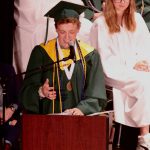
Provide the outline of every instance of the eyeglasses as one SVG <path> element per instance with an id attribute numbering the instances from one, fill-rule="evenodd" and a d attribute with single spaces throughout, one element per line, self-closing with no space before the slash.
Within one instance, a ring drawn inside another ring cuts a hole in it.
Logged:
<path id="1" fill-rule="evenodd" d="M 115 3 L 121 3 L 122 1 L 127 2 L 129 2 L 129 0 L 114 0 Z"/>

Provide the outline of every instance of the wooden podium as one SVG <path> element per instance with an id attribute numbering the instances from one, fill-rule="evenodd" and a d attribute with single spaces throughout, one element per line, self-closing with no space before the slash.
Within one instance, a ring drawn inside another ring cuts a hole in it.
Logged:
<path id="1" fill-rule="evenodd" d="M 24 114 L 22 117 L 22 124 L 23 122 L 22 131 L 22 150 L 108 150 L 108 140 L 109 142 L 108 131 L 108 117 L 104 116 L 81 116 L 49 115 L 36 115 Z"/>

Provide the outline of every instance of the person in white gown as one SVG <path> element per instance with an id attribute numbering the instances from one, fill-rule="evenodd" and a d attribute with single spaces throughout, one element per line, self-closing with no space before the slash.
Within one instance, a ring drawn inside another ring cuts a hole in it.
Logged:
<path id="1" fill-rule="evenodd" d="M 24 72 L 26 69 L 29 58 L 32 50 L 34 46 L 40 43 L 44 42 L 45 38 L 46 30 L 46 24 L 47 20 L 44 16 L 48 10 L 54 6 L 59 2 L 62 0 L 31 0 L 15 0 L 14 3 L 15 8 L 14 11 L 14 16 L 16 24 L 15 33 L 14 31 L 13 48 L 13 64 L 15 68 L 17 73 Z M 89 43 L 89 34 L 92 23 L 88 19 L 84 18 L 84 14 L 82 14 L 80 19 L 81 23 L 81 27 L 80 32 L 78 35 L 81 40 L 87 43 Z M 49 23 L 49 28 L 51 32 L 48 32 L 48 36 L 47 39 L 51 39 L 55 37 L 56 37 L 57 34 L 55 30 L 53 18 L 50 18 Z M 77 4 L 83 5 L 83 4 L 82 0 L 64 0 L 66 1 L 73 2 Z"/>
<path id="2" fill-rule="evenodd" d="M 101 58 L 106 80 L 106 84 L 113 87 L 114 105 L 115 121 L 128 126 L 136 127 L 140 127 L 140 134 L 138 140 L 137 150 L 143 150 L 147 149 L 150 150 L 150 135 L 149 131 L 150 119 L 150 34 L 148 29 L 141 15 L 135 12 L 135 0 L 107 0 L 105 6 L 105 10 L 103 14 L 93 23 L 90 36 L 91 40 L 91 44 L 99 51 Z"/>

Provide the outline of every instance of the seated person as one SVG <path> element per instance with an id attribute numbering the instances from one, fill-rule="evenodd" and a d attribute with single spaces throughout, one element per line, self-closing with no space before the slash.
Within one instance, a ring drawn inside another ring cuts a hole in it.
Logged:
<path id="1" fill-rule="evenodd" d="M 0 119 L 1 123 L 0 128 L 0 135 L 4 140 L 4 150 L 7 149 L 7 150 L 12 148 L 11 147 L 17 140 L 19 136 L 20 124 L 18 119 L 20 114 L 19 111 L 17 97 L 17 83 L 15 79 L 16 79 L 14 68 L 10 65 L 0 63 Z M 5 104 L 5 111 L 4 116 L 5 114 L 5 118 L 4 120 L 3 111 L 3 104 Z M 7 94 L 3 94 L 3 92 L 5 93 Z M 3 86 L 4 85 L 6 86 Z"/>
<path id="2" fill-rule="evenodd" d="M 104 80 L 102 67 L 99 55 L 95 49 L 87 44 L 75 38 L 80 30 L 80 25 L 79 17 L 80 13 L 85 10 L 85 6 L 78 5 L 71 3 L 62 1 L 59 3 L 46 14 L 46 16 L 53 17 L 55 22 L 55 26 L 58 37 L 50 40 L 47 43 L 38 45 L 33 49 L 28 63 L 27 72 L 19 96 L 25 110 L 32 113 L 42 113 L 42 114 L 66 112 L 72 115 L 86 115 L 102 111 L 106 104 L 106 97 L 105 84 Z M 35 68 L 42 68 L 38 69 L 35 72 Z"/>
<path id="3" fill-rule="evenodd" d="M 94 22 L 91 31 L 91 42 L 94 47 L 98 49 L 98 51 L 101 56 L 102 63 L 105 75 L 106 84 L 113 87 L 114 107 L 115 121 L 128 126 L 133 127 L 140 128 L 140 133 L 138 137 L 138 141 L 137 150 L 150 150 L 150 135 L 149 131 L 150 119 L 150 108 L 149 110 L 150 102 L 150 45 L 150 33 L 148 29 L 144 20 L 140 14 L 136 12 L 136 7 L 135 0 L 107 0 L 105 4 L 105 10 L 101 16 Z"/>

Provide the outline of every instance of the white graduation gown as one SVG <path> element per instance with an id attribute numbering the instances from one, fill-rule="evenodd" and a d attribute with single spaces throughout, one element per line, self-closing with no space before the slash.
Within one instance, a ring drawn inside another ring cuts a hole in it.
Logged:
<path id="1" fill-rule="evenodd" d="M 135 63 L 141 60 L 146 60 L 150 63 L 150 34 L 146 25 L 143 19 L 140 14 L 135 13 L 135 17 L 137 25 L 136 32 L 131 32 L 127 31 L 125 27 L 121 27 L 121 32 L 110 35 L 108 31 L 108 27 L 105 22 L 104 15 L 100 16 L 93 24 L 90 35 L 91 39 L 91 44 L 98 50 L 100 54 L 105 75 L 106 79 L 106 84 L 107 84 L 113 87 L 114 104 L 115 120 L 116 121 L 123 124 L 134 127 L 141 127 L 150 124 L 150 72 L 146 72 L 138 71 L 134 70 L 133 67 Z"/>

